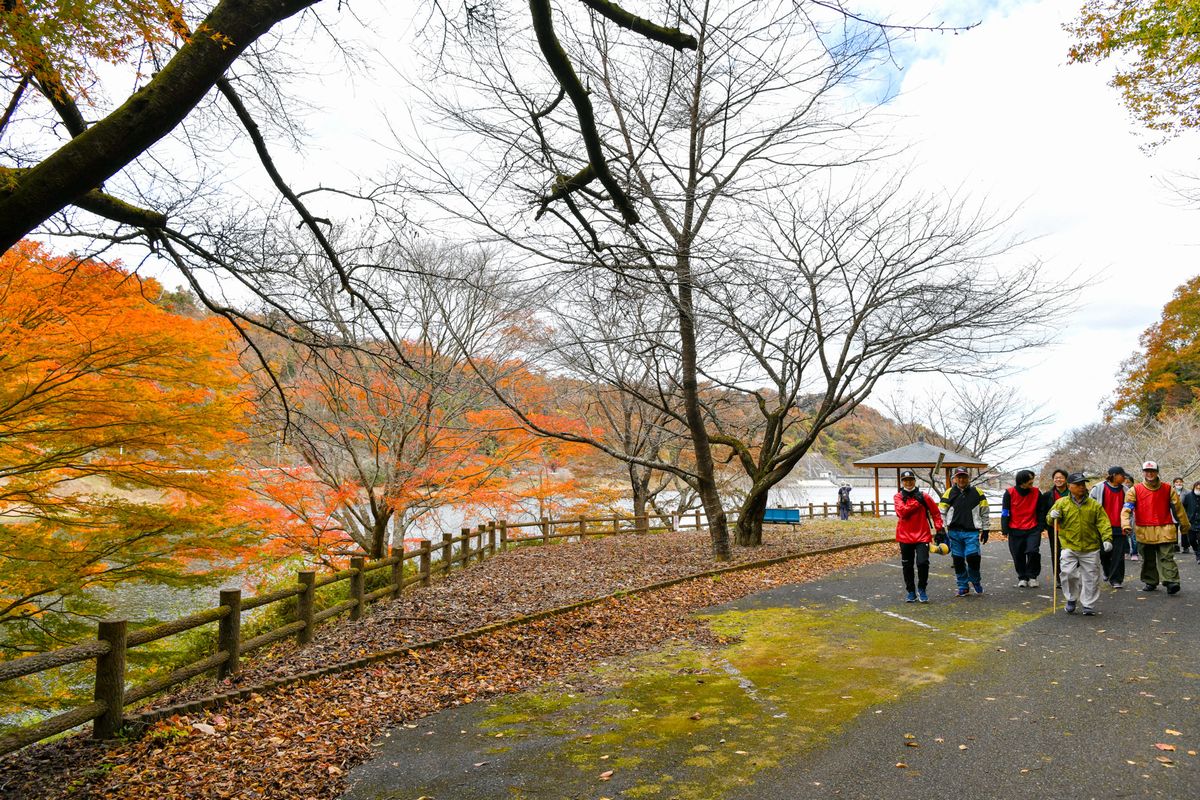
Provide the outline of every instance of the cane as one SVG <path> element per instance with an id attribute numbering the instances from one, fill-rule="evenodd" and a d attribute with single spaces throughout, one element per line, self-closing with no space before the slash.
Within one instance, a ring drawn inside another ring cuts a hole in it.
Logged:
<path id="1" fill-rule="evenodd" d="M 1054 525 L 1054 536 L 1051 545 L 1053 560 L 1051 573 L 1053 586 L 1052 595 L 1052 614 L 1056 612 L 1056 607 L 1058 583 L 1058 546 L 1059 522 L 1055 518 Z"/>

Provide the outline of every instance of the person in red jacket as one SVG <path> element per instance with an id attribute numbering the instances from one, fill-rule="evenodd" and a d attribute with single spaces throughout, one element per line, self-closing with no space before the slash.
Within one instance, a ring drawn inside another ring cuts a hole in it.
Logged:
<path id="1" fill-rule="evenodd" d="M 1034 485 L 1035 474 L 1030 470 L 1019 470 L 1015 476 L 1015 485 L 1007 490 L 1003 496 L 1001 516 L 1002 531 L 1007 538 L 1010 552 L 1018 580 L 1016 585 L 1020 588 L 1037 587 L 1041 568 L 1040 546 L 1045 523 L 1044 503 L 1039 490 Z"/>
<path id="2" fill-rule="evenodd" d="M 894 506 L 897 517 L 896 539 L 899 544 L 904 581 L 907 592 L 906 602 L 928 603 L 927 586 L 929 567 L 929 544 L 931 540 L 931 526 L 936 529 L 939 544 L 946 535 L 937 501 L 917 488 L 915 472 L 905 470 L 900 475 L 901 491 L 894 496 Z"/>

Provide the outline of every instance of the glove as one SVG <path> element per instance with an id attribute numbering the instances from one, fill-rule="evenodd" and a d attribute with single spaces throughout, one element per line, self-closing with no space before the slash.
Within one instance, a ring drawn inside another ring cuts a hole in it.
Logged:
<path id="1" fill-rule="evenodd" d="M 1060 509 L 1052 509 L 1048 516 L 1052 519 L 1059 519 L 1062 515 Z"/>
<path id="2" fill-rule="evenodd" d="M 947 536 L 944 528 L 938 528 L 935 533 L 934 540 L 936 544 L 944 544 L 947 540 Z"/>
<path id="3" fill-rule="evenodd" d="M 1104 541 L 1102 545 L 1103 549 L 1105 553 L 1111 552 L 1113 548 L 1113 545 L 1111 541 Z"/>
<path id="4" fill-rule="evenodd" d="M 982 530 L 980 533 L 980 540 L 981 544 L 987 544 L 989 537 L 989 530 Z"/>
<path id="5" fill-rule="evenodd" d="M 1123 528 L 1123 534 L 1127 536 L 1131 534 L 1132 532 L 1132 528 L 1128 527 L 1124 527 L 1126 528 Z"/>

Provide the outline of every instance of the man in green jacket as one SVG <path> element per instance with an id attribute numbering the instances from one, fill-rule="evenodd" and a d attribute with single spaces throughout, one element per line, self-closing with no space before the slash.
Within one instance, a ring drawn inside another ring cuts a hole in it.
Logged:
<path id="1" fill-rule="evenodd" d="M 1073 615 L 1077 607 L 1077 602 L 1082 602 L 1083 615 L 1094 615 L 1101 577 L 1100 551 L 1110 552 L 1113 548 L 1111 525 L 1103 506 L 1088 494 L 1085 475 L 1079 471 L 1068 476 L 1069 494 L 1055 502 L 1048 515 L 1051 523 L 1057 522 L 1060 547 L 1061 583 L 1066 601 L 1066 612 Z"/>

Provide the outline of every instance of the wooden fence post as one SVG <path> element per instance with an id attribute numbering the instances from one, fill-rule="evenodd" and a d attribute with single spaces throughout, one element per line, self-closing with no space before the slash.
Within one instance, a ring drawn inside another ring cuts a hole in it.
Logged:
<path id="1" fill-rule="evenodd" d="M 404 548 L 402 544 L 400 547 L 391 547 L 389 552 L 391 557 L 397 559 L 391 567 L 392 598 L 396 598 L 400 596 L 402 589 L 403 581 Z"/>
<path id="2" fill-rule="evenodd" d="M 351 599 L 355 601 L 355 605 L 350 608 L 350 620 L 354 621 L 360 619 L 363 611 L 365 590 L 365 576 L 363 569 L 365 562 L 364 557 L 356 556 L 350 559 L 350 568 L 356 572 L 349 579 Z"/>
<path id="3" fill-rule="evenodd" d="M 543 516 L 540 520 L 542 539 L 544 544 L 549 542 L 550 528 L 549 519 Z"/>
<path id="4" fill-rule="evenodd" d="M 444 574 L 448 574 L 452 568 L 453 549 L 452 540 L 454 535 L 447 533 L 442 533 L 441 563 L 441 570 Z"/>
<path id="5" fill-rule="evenodd" d="M 489 556 L 494 556 L 497 551 L 497 524 L 494 520 L 488 522 L 488 544 Z"/>
<path id="6" fill-rule="evenodd" d="M 105 620 L 98 623 L 98 639 L 111 645 L 109 652 L 97 657 L 95 671 L 94 700 L 107 704 L 104 712 L 94 720 L 93 737 L 99 739 L 107 739 L 117 734 L 122 726 L 124 701 L 127 643 L 127 620 Z"/>
<path id="7" fill-rule="evenodd" d="M 508 529 L 506 520 L 501 520 L 499 523 L 500 537 L 500 548 L 501 552 L 506 551 L 508 544 Z"/>
<path id="8" fill-rule="evenodd" d="M 587 530 L 586 525 L 586 520 L 584 516 L 580 515 L 577 522 L 579 538 L 581 542 L 585 539 Z"/>
<path id="9" fill-rule="evenodd" d="M 313 637 L 313 610 L 315 598 L 315 584 L 316 574 L 314 570 L 306 570 L 298 572 L 298 580 L 303 588 L 297 599 L 297 620 L 306 623 L 297 633 L 297 644 L 304 645 L 310 643 Z"/>
<path id="10" fill-rule="evenodd" d="M 810 519 L 815 518 L 814 505 L 811 501 L 808 505 L 808 515 Z"/>
<path id="11" fill-rule="evenodd" d="M 615 534 L 619 533 L 620 527 L 620 520 L 619 516 L 614 515 L 612 519 L 612 533 Z"/>
<path id="12" fill-rule="evenodd" d="M 228 654 L 226 659 L 218 668 L 217 676 L 219 680 L 236 675 L 239 670 L 240 648 L 241 589 L 221 589 L 220 594 L 220 605 L 229 607 L 229 613 L 219 621 L 217 649 Z"/>
<path id="13" fill-rule="evenodd" d="M 865 509 L 864 502 L 860 500 L 859 505 L 859 511 L 860 515 L 865 514 Z M 874 507 L 874 503 L 872 500 L 872 512 L 874 513 L 875 509 Z"/>
<path id="14" fill-rule="evenodd" d="M 476 553 L 476 559 L 477 563 L 482 563 L 486 558 L 485 536 L 487 531 L 487 527 L 485 523 L 480 523 L 477 528 L 478 546 Z"/>
<path id="15" fill-rule="evenodd" d="M 470 550 L 472 528 L 465 527 L 460 530 L 461 541 L 458 558 L 462 561 L 462 566 L 465 570 L 469 566 Z"/>
<path id="16" fill-rule="evenodd" d="M 822 518 L 828 518 L 828 503 L 823 501 L 822 506 Z"/>
<path id="17" fill-rule="evenodd" d="M 429 586 L 431 583 L 431 542 L 427 539 L 422 541 L 420 548 L 419 563 L 419 570 L 421 578 L 420 582 L 422 586 Z"/>
<path id="18" fill-rule="evenodd" d="M 694 510 L 695 529 L 700 531 L 701 527 L 701 509 L 698 508 Z"/>

